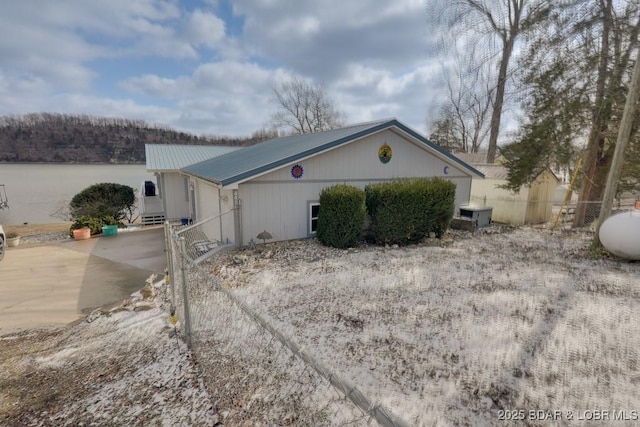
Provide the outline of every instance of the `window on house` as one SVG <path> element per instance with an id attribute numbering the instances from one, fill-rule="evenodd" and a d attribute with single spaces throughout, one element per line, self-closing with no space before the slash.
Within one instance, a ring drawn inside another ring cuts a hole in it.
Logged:
<path id="1" fill-rule="evenodd" d="M 309 205 L 309 233 L 310 235 L 314 235 L 316 233 L 318 220 L 318 216 L 320 208 L 320 204 L 316 202 L 311 202 Z"/>

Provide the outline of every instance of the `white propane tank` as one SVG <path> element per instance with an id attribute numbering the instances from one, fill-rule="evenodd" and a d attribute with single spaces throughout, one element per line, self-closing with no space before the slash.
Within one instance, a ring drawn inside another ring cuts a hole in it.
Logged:
<path id="1" fill-rule="evenodd" d="M 600 228 L 599 235 L 601 244 L 610 252 L 618 257 L 633 260 L 640 260 L 640 210 L 636 209 L 614 215 L 605 220 Z"/>

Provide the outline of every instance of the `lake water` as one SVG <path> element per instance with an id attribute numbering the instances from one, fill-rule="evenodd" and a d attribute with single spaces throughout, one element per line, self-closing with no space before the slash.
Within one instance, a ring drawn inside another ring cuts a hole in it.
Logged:
<path id="1" fill-rule="evenodd" d="M 62 205 L 67 204 L 74 195 L 92 184 L 109 182 L 132 186 L 137 193 L 145 180 L 154 180 L 153 175 L 146 172 L 145 165 L 88 165 L 66 164 L 14 164 L 0 163 L 0 183 L 5 185 L 9 205 L 9 209 L 0 210 L 0 224 L 9 225 L 28 223 L 51 223 L 63 220 L 52 216 Z"/>

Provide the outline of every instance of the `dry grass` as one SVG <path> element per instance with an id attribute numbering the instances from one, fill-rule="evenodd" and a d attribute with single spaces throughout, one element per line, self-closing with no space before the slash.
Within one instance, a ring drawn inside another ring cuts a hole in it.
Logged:
<path id="1" fill-rule="evenodd" d="M 17 232 L 19 236 L 29 236 L 48 233 L 68 232 L 71 226 L 71 222 L 61 222 L 59 223 L 37 224 L 10 225 L 4 227 L 6 233 Z"/>

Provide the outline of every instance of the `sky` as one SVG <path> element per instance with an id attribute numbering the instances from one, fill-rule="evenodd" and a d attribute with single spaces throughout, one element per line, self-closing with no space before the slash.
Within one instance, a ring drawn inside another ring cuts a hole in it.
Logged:
<path id="1" fill-rule="evenodd" d="M 0 1 L 0 116 L 40 112 L 79 114 L 137 119 L 201 135 L 247 136 L 260 129 L 268 127 L 270 117 L 277 107 L 273 100 L 273 88 L 280 82 L 296 77 L 323 86 L 349 124 L 394 116 L 420 133 L 426 133 L 426 118 L 443 98 L 441 63 L 434 54 L 427 9 L 423 0 L 232 0 L 34 0 L 14 1 Z"/>

